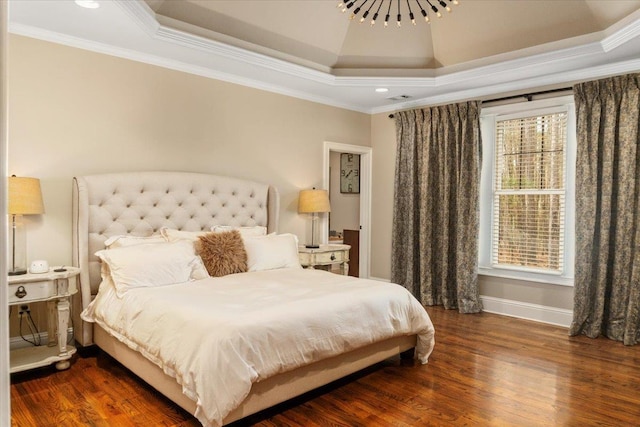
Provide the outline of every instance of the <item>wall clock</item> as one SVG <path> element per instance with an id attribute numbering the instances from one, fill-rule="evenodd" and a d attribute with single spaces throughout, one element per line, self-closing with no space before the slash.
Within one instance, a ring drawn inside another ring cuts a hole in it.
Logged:
<path id="1" fill-rule="evenodd" d="M 342 153 L 340 160 L 340 193 L 360 193 L 360 155 L 349 153 Z"/>

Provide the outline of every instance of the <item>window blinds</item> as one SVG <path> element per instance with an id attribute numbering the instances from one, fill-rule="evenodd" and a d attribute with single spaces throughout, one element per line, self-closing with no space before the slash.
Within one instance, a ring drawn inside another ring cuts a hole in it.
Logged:
<path id="1" fill-rule="evenodd" d="M 496 175 L 494 181 L 494 214 L 492 228 L 492 260 L 495 265 L 562 271 L 564 254 L 565 188 L 565 157 L 567 137 L 567 112 L 506 120 L 496 122 Z"/>

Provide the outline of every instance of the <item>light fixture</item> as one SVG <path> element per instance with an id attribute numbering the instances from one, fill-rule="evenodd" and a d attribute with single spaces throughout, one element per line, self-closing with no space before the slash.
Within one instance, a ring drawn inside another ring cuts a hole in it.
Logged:
<path id="1" fill-rule="evenodd" d="M 380 87 L 375 89 L 375 92 L 380 93 L 384 93 L 388 92 L 388 88 Z"/>
<path id="2" fill-rule="evenodd" d="M 26 273 L 26 247 L 22 230 L 21 215 L 27 215 L 40 214 L 44 213 L 44 209 L 40 185 L 40 181 L 36 178 L 18 177 L 12 175 L 8 180 L 8 213 L 12 216 L 11 223 L 11 240 L 12 244 L 11 253 L 11 269 L 8 274 L 11 275 L 20 275 Z"/>
<path id="3" fill-rule="evenodd" d="M 441 9 L 451 12 L 450 4 L 459 5 L 458 0 L 443 0 L 343 0 L 336 6 L 343 12 L 353 9 L 349 19 L 354 20 L 362 10 L 363 12 L 358 22 L 362 23 L 372 14 L 370 25 L 375 25 L 382 9 L 384 13 L 383 5 L 388 1 L 386 8 L 386 14 L 384 18 L 384 27 L 388 27 L 392 12 L 397 12 L 396 17 L 396 26 L 401 27 L 403 10 L 407 13 L 412 24 L 416 26 L 416 20 L 414 12 L 420 13 L 427 23 L 430 23 L 429 13 L 433 12 L 438 18 L 442 17 Z M 400 6 L 405 2 L 407 6 Z"/>
<path id="4" fill-rule="evenodd" d="M 301 190 L 299 194 L 298 213 L 310 213 L 312 218 L 312 229 L 311 244 L 304 245 L 308 248 L 319 248 L 319 245 L 315 243 L 316 225 L 319 213 L 330 212 L 330 204 L 327 190 L 319 190 L 315 189 L 309 190 Z"/>
<path id="5" fill-rule="evenodd" d="M 75 0 L 75 3 L 79 6 L 90 9 L 96 9 L 100 7 L 100 5 L 97 1 L 93 0 Z"/>

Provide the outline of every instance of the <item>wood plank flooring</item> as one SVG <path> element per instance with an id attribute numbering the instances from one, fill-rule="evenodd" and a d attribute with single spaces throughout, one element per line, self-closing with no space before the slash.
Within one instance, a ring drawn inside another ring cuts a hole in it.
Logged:
<path id="1" fill-rule="evenodd" d="M 389 360 L 338 382 L 239 422 L 235 426 L 549 426 L 640 426 L 640 346 L 630 347 L 603 338 L 567 337 L 567 329 L 490 314 L 463 315 L 440 308 L 427 308 L 436 329 L 436 347 L 427 366 L 397 359 Z M 76 356 L 70 370 L 60 372 L 47 368 L 13 375 L 11 388 L 12 426 L 199 426 L 197 420 L 156 392 L 107 355 L 96 350 L 92 355 Z"/>

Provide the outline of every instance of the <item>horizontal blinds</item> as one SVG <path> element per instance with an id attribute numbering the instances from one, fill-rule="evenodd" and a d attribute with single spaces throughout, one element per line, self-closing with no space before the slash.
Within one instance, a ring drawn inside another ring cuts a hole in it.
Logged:
<path id="1" fill-rule="evenodd" d="M 494 264 L 510 266 L 562 271 L 564 254 L 565 188 L 565 155 L 567 124 L 567 112 L 500 121 L 496 122 L 496 164 L 494 184 L 494 207 L 492 259 Z"/>

